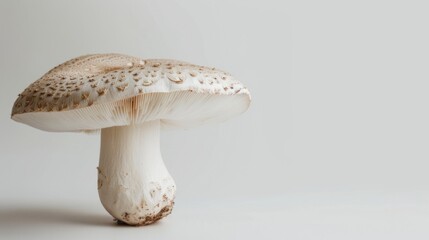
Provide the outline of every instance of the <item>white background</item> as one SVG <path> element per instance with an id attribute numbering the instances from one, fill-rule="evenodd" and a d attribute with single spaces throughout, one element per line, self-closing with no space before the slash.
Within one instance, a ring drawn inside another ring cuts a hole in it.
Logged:
<path id="1" fill-rule="evenodd" d="M 428 68 L 429 62 L 428 5 L 423 1 L 234 1 L 228 0 L 206 1 L 191 0 L 173 1 L 2 1 L 0 8 L 0 239 L 9 239 L 149 239 L 429 239 L 429 185 Z M 178 186 L 176 205 L 172 215 L 158 223 L 147 227 L 116 226 L 99 202 L 96 187 L 96 169 L 99 151 L 99 135 L 43 132 L 10 120 L 10 111 L 18 93 L 54 66 L 78 55 L 109 52 L 122 53 L 145 58 L 173 58 L 227 70 L 246 85 L 252 93 L 252 104 L 248 112 L 227 122 L 183 131 L 167 131 L 162 134 L 162 151 L 165 162 Z"/>

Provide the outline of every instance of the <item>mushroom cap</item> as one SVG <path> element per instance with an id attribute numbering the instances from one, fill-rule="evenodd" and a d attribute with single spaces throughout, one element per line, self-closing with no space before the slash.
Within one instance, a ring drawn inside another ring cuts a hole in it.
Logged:
<path id="1" fill-rule="evenodd" d="M 143 122 L 159 119 L 163 127 L 186 128 L 210 122 L 220 122 L 246 111 L 250 103 L 250 93 L 243 85 L 229 74 L 218 69 L 195 65 L 177 60 L 157 59 L 151 59 L 145 60 L 130 56 L 118 54 L 93 54 L 75 58 L 55 67 L 25 89 L 18 97 L 14 104 L 12 111 L 12 119 L 46 131 L 64 132 L 69 131 L 91 131 L 109 127 L 143 123 Z"/>

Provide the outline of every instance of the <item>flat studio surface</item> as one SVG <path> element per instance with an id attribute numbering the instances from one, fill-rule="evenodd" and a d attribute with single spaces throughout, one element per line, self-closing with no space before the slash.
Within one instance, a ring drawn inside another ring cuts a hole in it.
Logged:
<path id="1" fill-rule="evenodd" d="M 315 239 L 402 239 L 406 238 L 423 239 L 428 234 L 427 225 L 427 216 L 429 209 L 425 202 L 429 197 L 422 198 L 420 203 L 416 204 L 416 200 L 398 196 L 376 195 L 363 199 L 361 194 L 352 193 L 332 194 L 302 194 L 297 193 L 287 196 L 278 196 L 274 198 L 236 199 L 203 200 L 198 202 L 186 201 L 179 201 L 172 215 L 154 224 L 143 227 L 131 227 L 114 223 L 111 217 L 106 215 L 104 210 L 96 201 L 49 203 L 31 203 L 27 202 L 11 204 L 0 207 L 0 232 L 9 239 L 121 239 L 125 238 L 184 239 L 235 239 L 239 238 L 252 239 L 286 239 L 290 238 L 310 240 Z"/>

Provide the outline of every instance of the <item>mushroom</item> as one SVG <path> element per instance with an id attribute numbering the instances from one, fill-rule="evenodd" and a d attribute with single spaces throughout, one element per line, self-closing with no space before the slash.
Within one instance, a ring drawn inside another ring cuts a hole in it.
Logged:
<path id="1" fill-rule="evenodd" d="M 117 54 L 93 54 L 72 59 L 54 68 L 24 90 L 15 101 L 12 111 L 12 119 L 42 130 L 54 132 L 91 132 L 101 130 L 101 144 L 98 171 L 98 190 L 100 199 L 105 209 L 120 222 L 131 225 L 145 225 L 150 224 L 170 214 L 173 207 L 176 189 L 174 181 L 163 163 L 160 148 L 160 130 L 166 128 L 187 128 L 209 123 L 223 121 L 246 111 L 250 103 L 250 93 L 241 83 L 225 72 L 215 69 L 174 60 L 144 60 L 134 57 Z"/>

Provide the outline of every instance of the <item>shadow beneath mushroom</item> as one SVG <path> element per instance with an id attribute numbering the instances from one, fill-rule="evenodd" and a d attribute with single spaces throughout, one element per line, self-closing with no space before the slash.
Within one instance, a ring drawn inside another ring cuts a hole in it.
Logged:
<path id="1" fill-rule="evenodd" d="M 47 225 L 51 226 L 54 225 L 77 225 L 100 226 L 116 226 L 116 224 L 109 215 L 98 214 L 89 212 L 84 210 L 79 210 L 76 208 L 65 208 L 41 206 L 24 206 L 20 207 L 10 207 L 6 209 L 1 207 L 0 210 L 0 228 L 6 228 L 9 226 L 31 227 Z"/>

